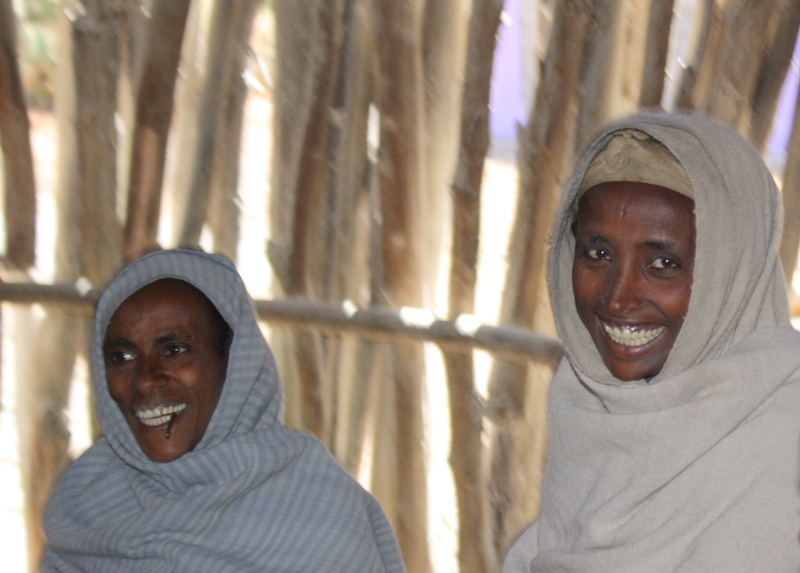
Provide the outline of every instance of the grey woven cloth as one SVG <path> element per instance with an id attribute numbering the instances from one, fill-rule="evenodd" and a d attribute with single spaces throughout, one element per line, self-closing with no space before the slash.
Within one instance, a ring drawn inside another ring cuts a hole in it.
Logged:
<path id="1" fill-rule="evenodd" d="M 503 572 L 637 573 L 650 572 L 798 573 L 800 561 L 800 335 L 790 325 L 784 281 L 777 254 L 781 235 L 781 204 L 776 184 L 756 151 L 731 130 L 703 116 L 643 113 L 616 123 L 599 135 L 579 162 L 560 204 L 551 241 L 548 283 L 558 330 L 567 351 L 552 383 L 548 405 L 549 448 L 539 520 L 518 540 L 505 560 Z M 587 167 L 616 130 L 639 129 L 662 143 L 676 157 L 690 179 L 694 195 L 697 236 L 692 291 L 687 316 L 662 371 L 650 381 L 621 382 L 610 374 L 577 313 L 571 280 L 574 240 L 570 229 L 574 199 Z"/>
<path id="2" fill-rule="evenodd" d="M 316 438 L 286 429 L 281 422 L 282 390 L 272 356 L 258 326 L 252 302 L 231 260 L 194 251 L 174 250 L 149 254 L 124 269 L 105 291 L 97 308 L 92 349 L 92 370 L 99 418 L 105 435 L 72 465 L 52 494 L 44 523 L 48 544 L 41 571 L 79 572 L 294 572 L 401 573 L 404 568 L 392 530 L 378 503 L 339 467 Z M 234 332 L 224 388 L 205 434 L 194 450 L 171 462 L 155 463 L 144 455 L 106 386 L 102 348 L 105 328 L 117 307 L 130 295 L 147 284 L 162 278 L 177 278 L 194 285 L 212 301 Z"/>

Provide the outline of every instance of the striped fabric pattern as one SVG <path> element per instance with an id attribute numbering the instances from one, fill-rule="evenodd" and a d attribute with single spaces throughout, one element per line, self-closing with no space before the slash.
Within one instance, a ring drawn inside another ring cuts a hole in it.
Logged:
<path id="1" fill-rule="evenodd" d="M 97 308 L 93 344 L 92 366 L 98 414 L 105 435 L 74 463 L 52 494 L 44 524 L 49 543 L 40 571 L 79 572 L 283 572 L 402 573 L 404 568 L 393 533 L 378 503 L 341 469 L 316 438 L 286 429 L 281 422 L 282 392 L 273 357 L 259 329 L 252 302 L 231 260 L 187 249 L 150 253 L 124 269 L 105 291 Z M 179 278 L 197 287 L 212 301 L 234 332 L 225 384 L 216 410 L 202 439 L 194 450 L 169 463 L 155 463 L 144 455 L 107 389 L 102 352 L 105 327 L 118 306 L 141 287 L 163 278 Z"/>

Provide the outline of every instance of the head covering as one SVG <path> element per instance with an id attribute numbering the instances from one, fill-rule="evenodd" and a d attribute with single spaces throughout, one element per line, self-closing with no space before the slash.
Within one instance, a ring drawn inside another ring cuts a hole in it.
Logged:
<path id="1" fill-rule="evenodd" d="M 653 184 L 673 190 L 692 199 L 693 193 L 688 177 L 678 161 L 663 145 L 642 131 L 630 129 L 624 129 L 613 133 L 605 148 L 596 155 L 588 169 L 579 188 L 577 196 L 573 204 L 576 211 L 581 197 L 591 188 L 604 182 L 621 182 L 628 181 Z"/>
<path id="2" fill-rule="evenodd" d="M 575 573 L 666 571 L 787 572 L 800 570 L 800 344 L 800 334 L 791 329 L 783 275 L 777 255 L 781 232 L 780 200 L 775 183 L 757 152 L 733 131 L 701 115 L 640 114 L 611 125 L 596 138 L 578 164 L 560 204 L 551 241 L 548 282 L 555 318 L 566 353 L 552 383 L 548 407 L 549 454 L 544 480 L 539 520 L 518 540 L 505 562 L 504 573 L 569 571 Z M 668 149 L 688 176 L 695 204 L 696 246 L 692 291 L 687 316 L 662 371 L 649 381 L 622 382 L 611 376 L 576 310 L 571 282 L 574 241 L 570 228 L 574 216 L 572 206 L 590 165 L 619 131 L 632 129 L 645 133 Z"/>
<path id="3" fill-rule="evenodd" d="M 175 250 L 149 254 L 124 269 L 102 294 L 96 313 L 92 350 L 92 367 L 97 410 L 104 434 L 69 470 L 53 492 L 46 514 L 45 529 L 49 544 L 40 570 L 45 571 L 161 572 L 166 571 L 218 572 L 311 571 L 339 571 L 400 572 L 404 569 L 391 528 L 377 502 L 341 469 L 315 438 L 286 429 L 281 422 L 282 392 L 273 359 L 257 323 L 253 304 L 231 260 L 195 251 Z M 216 408 L 203 437 L 193 450 L 168 463 L 155 463 L 144 455 L 107 387 L 102 348 L 105 330 L 117 307 L 141 287 L 163 278 L 177 278 L 195 286 L 212 302 L 233 331 L 225 383 Z"/>

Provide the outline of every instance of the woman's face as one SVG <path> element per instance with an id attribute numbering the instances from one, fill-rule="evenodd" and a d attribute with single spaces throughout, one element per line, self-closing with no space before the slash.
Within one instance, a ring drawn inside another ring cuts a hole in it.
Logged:
<path id="1" fill-rule="evenodd" d="M 578 314 L 589 332 L 606 366 L 617 379 L 627 381 L 650 378 L 661 371 L 674 344 L 687 312 L 692 287 L 695 240 L 694 202 L 690 198 L 663 187 L 639 182 L 612 182 L 595 185 L 581 199 L 574 231 L 576 241 L 572 275 L 575 301 Z"/>
<path id="2" fill-rule="evenodd" d="M 104 359 L 109 392 L 118 405 L 143 452 L 153 461 L 164 462 L 175 460 L 194 448 L 203 437 L 221 394 L 227 365 L 227 350 L 222 348 L 219 325 L 210 302 L 200 291 L 180 280 L 164 279 L 147 285 L 127 298 L 114 313 L 107 327 L 103 345 Z"/>

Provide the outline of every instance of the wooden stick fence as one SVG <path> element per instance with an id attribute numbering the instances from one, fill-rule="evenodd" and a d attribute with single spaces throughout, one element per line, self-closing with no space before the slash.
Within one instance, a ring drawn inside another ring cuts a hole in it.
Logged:
<path id="1" fill-rule="evenodd" d="M 516 326 L 493 326 L 480 323 L 473 315 L 462 315 L 452 321 L 436 319 L 428 310 L 409 308 L 395 310 L 385 306 L 360 309 L 351 304 L 338 305 L 315 302 L 305 298 L 295 297 L 276 300 L 254 300 L 255 308 L 260 319 L 275 325 L 283 325 L 302 330 L 315 330 L 327 335 L 337 337 L 345 333 L 359 335 L 375 341 L 398 343 L 417 341 L 432 342 L 449 351 L 465 352 L 475 348 L 484 350 L 503 358 L 516 361 L 525 360 L 555 362 L 561 357 L 562 347 L 559 339 Z M 99 288 L 82 288 L 81 283 L 42 284 L 29 282 L 12 283 L 2 282 L 0 286 L 0 301 L 19 304 L 38 304 L 63 306 L 66 312 L 91 315 L 101 292 Z"/>

